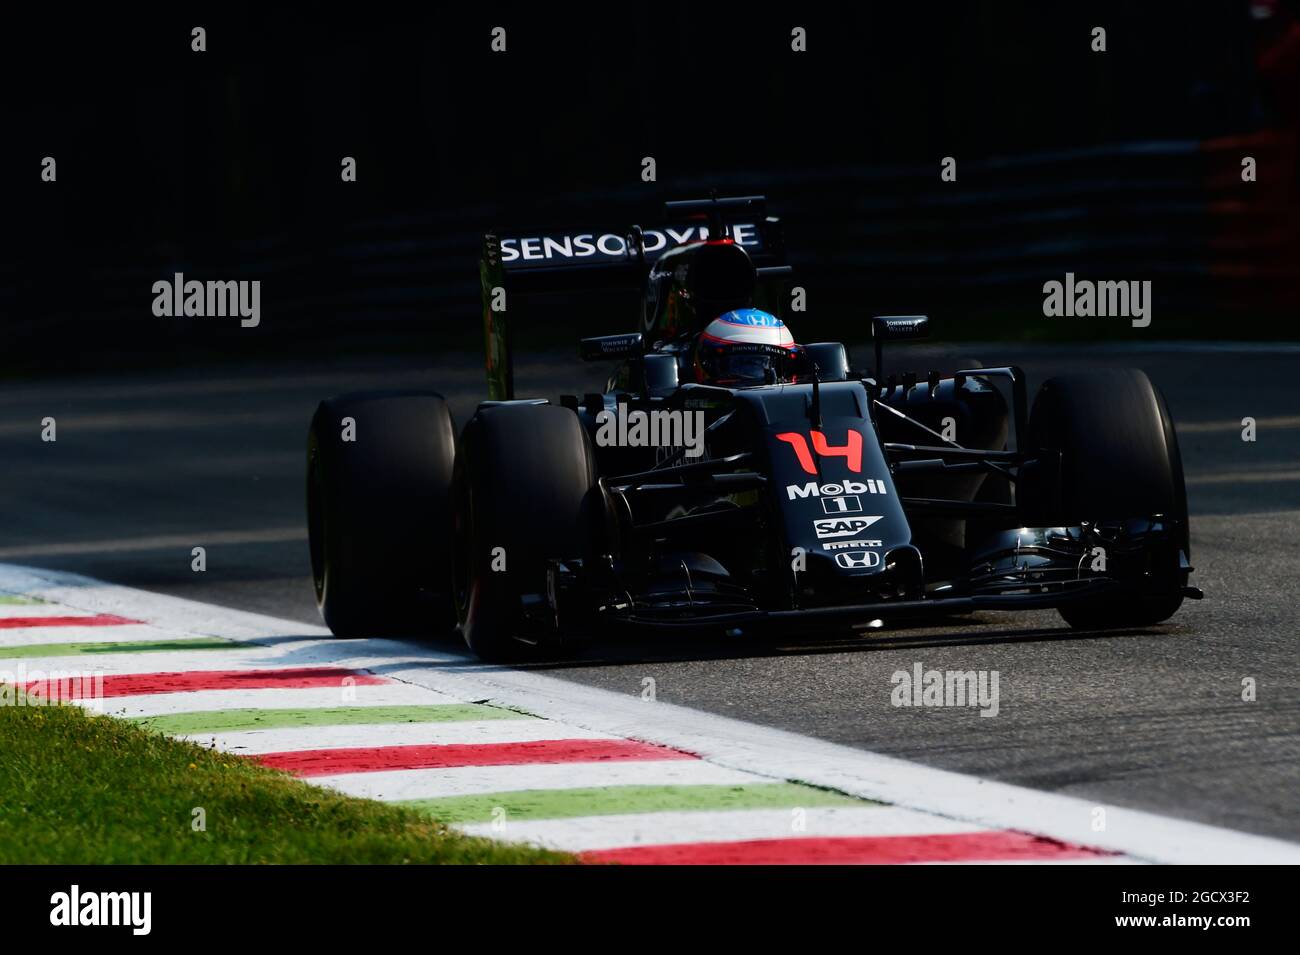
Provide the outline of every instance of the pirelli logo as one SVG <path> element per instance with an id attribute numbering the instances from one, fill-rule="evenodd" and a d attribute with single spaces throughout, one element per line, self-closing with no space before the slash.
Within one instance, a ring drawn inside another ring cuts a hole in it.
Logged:
<path id="1" fill-rule="evenodd" d="M 822 544 L 822 549 L 830 551 L 858 548 L 878 548 L 883 545 L 883 541 L 878 539 L 859 539 L 855 540 L 833 541 Z"/>

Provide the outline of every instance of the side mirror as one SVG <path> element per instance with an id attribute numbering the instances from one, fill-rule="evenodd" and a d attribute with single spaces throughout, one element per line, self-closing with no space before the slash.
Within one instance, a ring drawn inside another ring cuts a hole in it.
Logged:
<path id="1" fill-rule="evenodd" d="M 925 339 L 929 334 L 929 318 L 923 315 L 909 315 L 907 316 L 876 316 L 872 318 L 873 330 L 873 337 L 879 340 L 897 341 Z"/>
<path id="2" fill-rule="evenodd" d="M 831 382 L 846 381 L 850 372 L 850 364 L 845 346 L 838 342 L 804 344 L 804 348 L 818 369 L 818 380 L 822 382 Z"/>
<path id="3" fill-rule="evenodd" d="M 891 341 L 917 340 L 928 337 L 929 317 L 922 315 L 900 316 L 876 316 L 872 318 L 875 359 L 875 369 L 874 380 L 879 388 L 884 385 L 883 356 L 883 344 L 886 340 Z"/>
<path id="4" fill-rule="evenodd" d="M 641 356 L 644 346 L 642 333 L 629 333 L 619 335 L 599 336 L 584 338 L 580 340 L 580 358 L 585 361 L 602 361 Z"/>
<path id="5" fill-rule="evenodd" d="M 644 356 L 643 368 L 646 391 L 650 393 L 665 393 L 676 389 L 680 382 L 678 359 L 677 354 L 652 353 Z"/>

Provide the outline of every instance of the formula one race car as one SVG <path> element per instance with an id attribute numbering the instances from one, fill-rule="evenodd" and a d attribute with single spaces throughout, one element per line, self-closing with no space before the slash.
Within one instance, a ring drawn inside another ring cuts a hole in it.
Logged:
<path id="1" fill-rule="evenodd" d="M 1012 366 L 883 375 L 883 344 L 926 334 L 924 315 L 873 318 L 875 369 L 854 372 L 842 343 L 796 344 L 781 318 L 787 275 L 779 220 L 767 216 L 761 196 L 668 203 L 668 229 L 485 237 L 480 265 L 489 393 L 458 437 L 444 397 L 434 392 L 359 392 L 322 401 L 309 432 L 308 496 L 311 557 L 318 603 L 327 624 L 338 637 L 444 630 L 454 623 L 480 658 L 505 660 L 562 653 L 624 628 L 749 632 L 855 628 L 912 616 L 1053 607 L 1075 628 L 1143 627 L 1168 619 L 1191 596 L 1187 502 L 1174 427 L 1162 397 L 1140 370 L 1053 377 L 1028 405 L 1024 373 Z M 621 362 L 604 392 L 547 399 L 515 397 L 507 310 L 532 293 L 596 289 L 629 288 L 636 300 L 638 331 L 582 340 L 582 358 Z"/>

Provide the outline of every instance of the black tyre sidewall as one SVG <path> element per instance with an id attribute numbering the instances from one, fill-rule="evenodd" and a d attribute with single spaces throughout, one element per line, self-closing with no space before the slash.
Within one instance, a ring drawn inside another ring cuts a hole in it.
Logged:
<path id="1" fill-rule="evenodd" d="M 483 659 L 504 661 L 530 658 L 556 650 L 555 635 L 525 626 L 521 611 L 521 594 L 545 594 L 548 560 L 586 556 L 591 550 L 591 501 L 597 492 L 595 465 L 590 440 L 577 416 L 567 409 L 540 405 L 508 405 L 485 409 L 466 424 L 456 465 L 455 486 L 458 562 L 456 591 L 460 626 L 468 647 Z M 495 548 L 502 548 L 506 570 L 493 569 Z"/>
<path id="2" fill-rule="evenodd" d="M 1102 521 L 1149 517 L 1159 514 L 1178 523 L 1176 546 L 1189 553 L 1188 511 L 1181 460 L 1173 423 L 1162 395 L 1143 372 L 1132 368 L 1055 377 L 1044 383 L 1034 403 L 1029 428 L 1034 447 L 1060 453 L 1060 481 L 1058 487 L 1025 489 L 1038 501 L 1054 501 L 1050 512 L 1036 519 L 1050 526 L 1074 526 L 1083 521 Z M 1094 598 L 1061 607 L 1060 613 L 1071 626 L 1093 628 L 1149 625 L 1167 619 L 1181 606 L 1182 598 L 1181 588 L 1165 593 Z M 1176 552 L 1162 556 L 1170 580 L 1176 579 Z"/>
<path id="3" fill-rule="evenodd" d="M 455 452 L 455 432 L 449 409 L 441 396 L 431 392 L 367 392 L 330 398 L 319 405 L 309 433 L 308 499 L 310 547 L 318 606 L 329 628 L 340 637 L 436 633 L 447 629 L 453 620 L 449 587 L 451 556 L 450 490 Z M 343 418 L 355 419 L 355 441 L 342 441 Z"/>
<path id="4" fill-rule="evenodd" d="M 1117 520 L 1159 513 L 1185 521 L 1185 498 L 1181 493 L 1181 465 L 1164 401 L 1143 372 L 1131 369 L 1055 377 L 1043 384 L 1031 413 L 1030 432 L 1034 446 L 1061 454 L 1060 511 L 1052 517 L 1053 524 L 1072 525 L 1084 520 Z"/>

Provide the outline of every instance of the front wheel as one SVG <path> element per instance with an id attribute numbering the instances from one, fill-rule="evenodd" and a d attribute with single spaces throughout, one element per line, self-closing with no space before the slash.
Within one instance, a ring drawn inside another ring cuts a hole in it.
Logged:
<path id="1" fill-rule="evenodd" d="M 1060 458 L 1049 487 L 1021 487 L 1050 510 L 1040 518 L 1045 526 L 1073 526 L 1085 522 L 1121 521 L 1159 517 L 1168 527 L 1168 541 L 1148 547 L 1145 566 L 1126 589 L 1062 606 L 1058 612 L 1074 628 L 1100 629 L 1147 626 L 1169 619 L 1181 606 L 1186 575 L 1181 558 L 1190 557 L 1188 513 L 1182 466 L 1174 426 L 1163 397 L 1144 373 L 1135 368 L 1059 376 L 1046 381 L 1035 400 L 1030 419 L 1030 435 L 1033 446 Z"/>
<path id="2" fill-rule="evenodd" d="M 573 649 L 572 634 L 558 631 L 547 601 L 547 570 L 549 561 L 581 558 L 592 552 L 601 512 L 594 457 L 588 436 L 577 416 L 568 409 L 545 405 L 502 405 L 481 410 L 464 428 L 454 478 L 456 555 L 455 594 L 460 627 L 469 649 L 485 660 L 510 662 Z"/>

